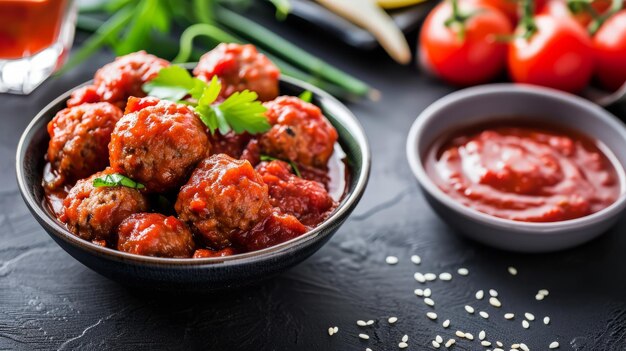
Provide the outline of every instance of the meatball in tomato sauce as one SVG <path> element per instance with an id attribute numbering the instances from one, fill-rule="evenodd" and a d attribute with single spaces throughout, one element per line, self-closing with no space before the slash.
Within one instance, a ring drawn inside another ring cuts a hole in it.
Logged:
<path id="1" fill-rule="evenodd" d="M 223 257 L 235 255 L 237 253 L 235 249 L 229 247 L 221 250 L 199 249 L 198 249 L 193 253 L 193 258 L 202 258 L 219 257 Z"/>
<path id="2" fill-rule="evenodd" d="M 184 223 L 172 216 L 167 216 L 156 213 L 138 213 L 130 216 L 123 221 L 119 226 L 117 248 L 120 251 L 147 256 L 177 258 L 188 258 L 192 256 L 195 246 L 191 232 Z"/>
<path id="3" fill-rule="evenodd" d="M 334 145 L 338 137 L 337 131 L 329 122 L 317 106 L 292 96 L 282 96 L 264 104 L 267 109 L 266 114 L 269 122 L 273 127 L 259 138 L 261 152 L 278 158 L 292 161 L 307 166 L 325 168 L 334 150 Z"/>
<path id="4" fill-rule="evenodd" d="M 142 97 L 146 95 L 141 88 L 143 84 L 153 79 L 157 76 L 160 69 L 171 65 L 168 61 L 146 53 L 145 51 L 140 51 L 119 57 L 113 62 L 105 65 L 96 72 L 93 85 L 82 88 L 73 93 L 67 105 L 72 106 L 79 105 L 86 102 L 105 101 L 115 104 L 121 107 L 125 106 L 127 99 L 132 96 L 137 97 Z"/>
<path id="5" fill-rule="evenodd" d="M 248 231 L 260 221 L 269 215 L 271 208 L 268 195 L 268 189 L 261 178 L 248 161 L 235 159 L 223 154 L 218 154 L 205 159 L 192 174 L 187 184 L 181 188 L 175 205 L 175 209 L 180 219 L 187 223 L 195 233 L 202 237 L 207 244 L 213 248 L 219 249 L 232 245 L 231 234 L 234 230 Z"/>
<path id="6" fill-rule="evenodd" d="M 126 110 L 127 114 L 118 122 L 111 136 L 111 141 L 109 145 L 109 153 L 110 163 L 112 168 L 145 185 L 148 192 L 158 193 L 178 189 L 186 180 L 188 175 L 199 162 L 209 154 L 209 144 L 204 126 L 193 110 L 188 106 L 167 101 L 160 101 L 155 98 L 130 98 Z"/>
<path id="7" fill-rule="evenodd" d="M 243 248 L 247 251 L 252 251 L 259 250 L 279 244 L 297 237 L 305 233 L 307 229 L 298 219 L 291 215 L 281 213 L 279 209 L 274 209 L 270 215 L 249 230 L 245 231 L 239 230 L 234 232 L 232 236 L 233 240 L 238 246 Z"/>
<path id="8" fill-rule="evenodd" d="M 46 157 L 51 166 L 55 178 L 46 184 L 50 188 L 56 188 L 67 182 L 74 182 L 79 179 L 85 178 L 98 171 L 104 170 L 108 165 L 108 144 L 111 138 L 111 134 L 117 122 L 122 116 L 122 111 L 117 107 L 108 103 L 93 103 L 67 108 L 60 111 L 48 124 L 47 129 L 50 136 L 49 146 Z"/>
<path id="9" fill-rule="evenodd" d="M 323 185 L 315 181 L 303 179 L 292 173 L 291 166 L 285 162 L 281 161 L 272 161 L 259 164 L 256 169 L 269 188 L 269 195 L 272 206 L 280 208 L 282 212 L 293 215 L 304 224 L 310 226 L 315 226 L 324 220 L 329 212 L 337 205 L 328 193 Z"/>
<path id="10" fill-rule="evenodd" d="M 269 101 L 278 96 L 280 70 L 264 55 L 259 53 L 253 45 L 228 44 L 222 43 L 211 51 L 203 55 L 193 73 L 203 80 L 210 81 L 214 75 L 218 77 L 222 85 L 221 97 L 225 98 L 239 91 L 248 90 L 256 92 L 262 101 Z"/>
<path id="11" fill-rule="evenodd" d="M 115 234 L 121 222 L 134 213 L 144 212 L 148 210 L 148 202 L 144 196 L 139 190 L 122 186 L 104 187 L 93 187 L 93 180 L 112 173 L 110 169 L 97 173 L 88 178 L 78 181 L 74 187 L 70 190 L 63 202 L 63 212 L 60 218 L 74 234 L 85 240 L 92 241 L 104 241 L 110 244 L 115 242 Z"/>

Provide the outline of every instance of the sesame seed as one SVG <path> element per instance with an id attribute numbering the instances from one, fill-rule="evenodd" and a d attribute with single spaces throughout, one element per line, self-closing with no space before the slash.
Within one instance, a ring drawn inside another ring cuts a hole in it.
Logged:
<path id="1" fill-rule="evenodd" d="M 528 351 L 530 350 L 528 346 L 526 344 L 522 343 L 520 343 L 520 348 L 524 351 Z"/>
<path id="2" fill-rule="evenodd" d="M 512 313 L 506 313 L 505 315 L 504 313 L 504 318 L 509 320 L 514 318 L 514 314 Z"/>
<path id="3" fill-rule="evenodd" d="M 414 275 L 414 279 L 419 282 L 422 283 L 424 283 L 426 280 L 423 274 L 419 272 L 416 272 Z"/>
<path id="4" fill-rule="evenodd" d="M 437 314 L 433 312 L 429 312 L 426 314 L 429 319 L 433 320 L 437 319 Z"/>
<path id="5" fill-rule="evenodd" d="M 485 318 L 483 319 L 487 319 L 489 318 L 489 314 L 488 313 L 484 311 L 480 311 L 479 313 L 481 317 Z"/>
<path id="6" fill-rule="evenodd" d="M 439 335 L 437 335 L 435 339 L 438 343 L 443 343 L 443 338 Z"/>
<path id="7" fill-rule="evenodd" d="M 429 306 L 431 306 L 431 307 L 435 305 L 435 302 L 430 298 L 424 298 L 424 303 Z"/>
<path id="8" fill-rule="evenodd" d="M 397 322 L 398 318 L 396 317 L 391 317 L 388 319 L 388 323 L 393 324 L 396 322 Z"/>
<path id="9" fill-rule="evenodd" d="M 430 288 L 426 288 L 424 291 L 424 297 L 430 297 L 432 293 L 431 289 Z"/>
<path id="10" fill-rule="evenodd" d="M 408 344 L 405 342 L 400 342 L 398 345 L 399 348 L 403 349 L 408 347 Z M 436 347 L 438 347 L 437 345 Z M 434 344 L 433 345 L 434 347 Z"/>
<path id="11" fill-rule="evenodd" d="M 328 328 L 328 332 L 329 336 L 332 336 L 334 334 L 334 330 L 333 327 L 329 327 L 331 328 Z"/>
<path id="12" fill-rule="evenodd" d="M 493 351 L 505 351 L 501 348 L 494 348 Z"/>
<path id="13" fill-rule="evenodd" d="M 547 296 L 549 295 L 549 291 L 546 289 L 542 289 L 538 291 L 538 294 L 545 295 L 543 296 Z"/>
<path id="14" fill-rule="evenodd" d="M 433 281 L 437 279 L 437 275 L 433 273 L 428 273 L 424 274 L 425 279 L 428 281 Z"/>
<path id="15" fill-rule="evenodd" d="M 535 299 L 538 301 L 540 301 L 544 299 L 545 297 L 545 295 L 540 294 L 536 294 L 538 295 L 535 295 Z"/>
<path id="16" fill-rule="evenodd" d="M 419 265 L 421 262 L 421 257 L 417 255 L 412 255 L 410 259 L 411 259 L 411 262 L 417 265 Z"/>
<path id="17" fill-rule="evenodd" d="M 393 265 L 397 264 L 399 260 L 398 259 L 396 256 L 387 256 L 385 260 L 387 264 L 392 265 Z"/>
<path id="18" fill-rule="evenodd" d="M 484 340 L 482 342 L 481 340 L 481 345 L 486 347 L 491 346 L 491 342 Z"/>
<path id="19" fill-rule="evenodd" d="M 365 351 L 372 351 L 372 349 L 368 348 L 366 348 Z"/>
<path id="20" fill-rule="evenodd" d="M 544 316 L 543 323 L 546 325 L 550 324 L 550 317 L 546 316 L 545 318 Z"/>
<path id="21" fill-rule="evenodd" d="M 403 342 L 407 342 L 409 338 L 408 335 L 405 334 L 402 338 L 401 341 Z"/>
<path id="22" fill-rule="evenodd" d="M 365 321 L 361 320 L 357 320 L 357 322 L 356 322 L 358 326 L 365 326 L 367 325 Z"/>
<path id="23" fill-rule="evenodd" d="M 520 345 L 518 344 L 512 344 L 511 347 L 511 349 L 519 349 L 520 347 Z"/>
<path id="24" fill-rule="evenodd" d="M 465 338 L 465 333 L 461 331 L 457 330 L 455 333 L 456 336 L 461 338 Z"/>
<path id="25" fill-rule="evenodd" d="M 444 328 L 448 328 L 450 325 L 450 320 L 448 319 L 446 320 L 442 323 L 442 325 Z"/>
<path id="26" fill-rule="evenodd" d="M 482 290 L 478 290 L 475 295 L 475 298 L 478 300 L 482 300 L 484 296 L 484 291 Z"/>
<path id="27" fill-rule="evenodd" d="M 445 346 L 446 348 L 450 348 L 452 345 L 456 343 L 456 340 L 454 339 L 450 339 L 446 342 Z"/>
<path id="28" fill-rule="evenodd" d="M 467 276 L 469 274 L 469 270 L 466 268 L 459 268 L 457 271 L 458 274 L 463 276 Z"/>
<path id="29" fill-rule="evenodd" d="M 550 349 L 554 349 L 559 348 L 559 343 L 557 341 L 553 341 L 549 346 Z"/>
<path id="30" fill-rule="evenodd" d="M 529 313 L 525 313 L 524 316 L 525 314 L 526 319 L 530 321 L 534 321 L 535 320 L 535 316 L 533 314 Z"/>
<path id="31" fill-rule="evenodd" d="M 367 325 L 369 326 L 374 324 L 376 322 L 373 320 L 368 320 Z"/>
<path id="32" fill-rule="evenodd" d="M 486 336 L 486 334 L 484 330 L 481 330 L 479 333 L 479 338 L 480 340 L 484 340 Z"/>
<path id="33" fill-rule="evenodd" d="M 336 325 L 333 329 L 333 330 L 335 334 L 338 333 L 339 329 Z"/>
<path id="34" fill-rule="evenodd" d="M 507 268 L 509 269 L 508 270 L 509 274 L 513 275 L 513 276 L 517 275 L 518 272 L 516 268 L 511 266 Z"/>
<path id="35" fill-rule="evenodd" d="M 501 303 L 496 297 L 492 297 L 489 299 L 489 303 L 493 306 L 498 308 L 501 307 Z"/>
<path id="36" fill-rule="evenodd" d="M 489 293 L 492 297 L 496 297 L 498 296 L 498 292 L 494 289 L 490 289 L 489 292 Z"/>
<path id="37" fill-rule="evenodd" d="M 437 348 L 441 347 L 439 346 L 441 345 L 434 340 L 432 342 L 433 347 Z M 402 348 L 406 347 L 407 346 L 403 346 L 405 347 L 398 345 Z M 403 344 L 405 343 L 400 343 Z"/>
<path id="38" fill-rule="evenodd" d="M 474 338 L 472 334 L 470 333 L 465 333 L 465 338 L 469 340 L 473 340 Z"/>
<path id="39" fill-rule="evenodd" d="M 499 347 L 503 347 L 503 343 L 499 341 L 496 341 L 496 345 Z"/>
<path id="40" fill-rule="evenodd" d="M 529 322 L 527 320 L 523 320 L 522 323 L 523 328 L 528 329 L 530 326 Z"/>
<path id="41" fill-rule="evenodd" d="M 450 281 L 452 279 L 452 275 L 450 273 L 446 272 L 439 274 L 439 279 L 443 281 Z"/>
<path id="42" fill-rule="evenodd" d="M 423 297 L 424 293 L 423 289 L 418 289 L 420 288 L 414 290 L 414 294 L 421 297 L 422 295 Z"/>
<path id="43" fill-rule="evenodd" d="M 468 313 L 473 314 L 474 312 L 474 308 L 468 305 L 467 306 L 466 304 L 465 309 Z"/>
<path id="44" fill-rule="evenodd" d="M 366 340 L 368 340 L 370 338 L 369 335 L 365 334 L 359 334 L 359 336 L 358 334 L 359 338 Z"/>

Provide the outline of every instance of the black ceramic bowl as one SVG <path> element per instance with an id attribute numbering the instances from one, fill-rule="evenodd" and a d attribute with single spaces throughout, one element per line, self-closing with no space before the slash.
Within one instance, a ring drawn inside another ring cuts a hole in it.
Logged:
<path id="1" fill-rule="evenodd" d="M 306 90 L 313 92 L 313 102 L 320 107 L 339 133 L 339 142 L 346 154 L 347 166 L 351 176 L 347 184 L 346 194 L 330 217 L 316 228 L 297 238 L 266 249 L 228 257 L 193 259 L 176 259 L 139 256 L 99 246 L 83 240 L 70 233 L 55 217 L 47 206 L 42 185 L 42 175 L 49 138 L 46 128 L 48 123 L 58 111 L 64 108 L 71 92 L 66 92 L 49 104 L 33 119 L 24 132 L 18 145 L 16 159 L 16 171 L 20 192 L 30 211 L 46 231 L 66 252 L 91 269 L 122 284 L 164 290 L 198 292 L 228 289 L 254 283 L 273 276 L 299 263 L 314 253 L 331 238 L 355 207 L 364 191 L 368 180 L 370 164 L 370 152 L 364 131 L 354 116 L 344 105 L 328 94 L 306 83 L 286 77 L 280 80 L 281 95 L 297 95 Z"/>

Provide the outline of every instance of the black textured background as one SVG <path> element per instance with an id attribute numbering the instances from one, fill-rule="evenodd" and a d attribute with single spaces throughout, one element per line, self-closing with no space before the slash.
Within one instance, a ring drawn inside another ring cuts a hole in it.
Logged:
<path id="1" fill-rule="evenodd" d="M 328 245 L 302 264 L 279 277 L 259 286 L 215 296 L 171 296 L 127 289 L 85 268 L 56 246 L 30 215 L 18 194 L 14 172 L 15 149 L 19 136 L 31 118 L 56 95 L 90 78 L 97 68 L 113 58 L 104 52 L 60 79 L 50 80 L 28 97 L 0 95 L 0 350 L 96 349 L 315 350 L 395 350 L 403 334 L 409 334 L 409 350 L 432 349 L 430 342 L 438 333 L 447 340 L 458 329 L 473 333 L 475 341 L 458 341 L 455 350 L 483 350 L 476 338 L 483 328 L 489 341 L 524 342 L 533 350 L 546 350 L 549 343 L 558 339 L 562 349 L 585 350 L 626 350 L 626 219 L 599 239 L 571 251 L 543 255 L 520 255 L 490 249 L 456 236 L 426 205 L 407 166 L 404 149 L 406 134 L 417 113 L 452 89 L 423 76 L 413 67 L 398 67 L 381 52 L 365 53 L 345 48 L 333 39 L 311 34 L 307 28 L 293 28 L 266 20 L 268 24 L 309 51 L 372 84 L 384 94 L 379 102 L 357 102 L 349 105 L 366 129 L 373 152 L 372 174 L 367 191 L 357 209 Z M 412 277 L 416 270 L 423 272 L 452 272 L 453 281 L 430 283 L 440 321 L 433 322 L 424 317 L 429 308 L 412 293 L 420 285 Z M 475 290 L 497 288 L 504 307 L 496 309 L 473 299 Z M 533 312 L 539 321 L 547 314 L 553 321 L 548 327 L 536 320 L 527 331 L 521 327 L 522 312 Z M 492 315 L 488 320 L 468 315 L 462 307 L 468 303 Z M 535 292 L 544 287 L 551 293 L 543 302 L 534 301 Z M 364 328 L 356 326 L 356 319 L 376 319 L 374 326 Z M 401 261 L 396 267 L 384 264 L 386 255 L 397 255 Z M 424 262 L 418 268 L 408 260 L 412 254 L 419 254 Z M 461 266 L 469 268 L 470 276 L 460 278 L 455 271 Z M 329 338 L 327 328 L 338 325 L 340 333 Z M 516 278 L 506 272 L 509 264 L 519 268 Z M 504 321 L 504 312 L 516 312 L 515 321 Z M 367 342 L 356 337 L 362 331 L 372 336 Z M 400 320 L 391 327 L 385 320 L 394 315 Z M 446 318 L 453 322 L 447 331 L 440 324 Z M 625 109 L 613 111 L 626 118 Z"/>

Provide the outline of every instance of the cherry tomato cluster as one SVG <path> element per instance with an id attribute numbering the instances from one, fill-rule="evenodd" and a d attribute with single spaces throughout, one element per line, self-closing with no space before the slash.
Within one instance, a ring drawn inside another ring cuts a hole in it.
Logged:
<path id="1" fill-rule="evenodd" d="M 421 65 L 437 76 L 455 85 L 464 86 L 486 83 L 499 76 L 506 69 L 511 79 L 516 82 L 541 85 L 575 93 L 586 87 L 593 78 L 606 90 L 615 91 L 626 82 L 626 11 L 622 0 L 442 0 L 427 17 L 422 27 L 419 40 L 419 55 Z"/>

